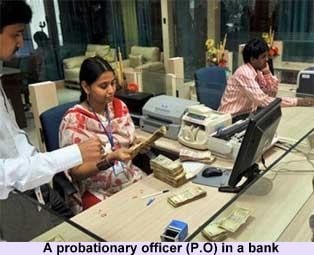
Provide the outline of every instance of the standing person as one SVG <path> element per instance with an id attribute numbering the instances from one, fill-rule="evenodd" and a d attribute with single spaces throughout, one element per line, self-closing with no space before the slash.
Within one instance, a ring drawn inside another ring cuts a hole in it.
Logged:
<path id="1" fill-rule="evenodd" d="M 56 173 L 61 172 L 86 162 L 98 162 L 102 160 L 103 152 L 101 141 L 97 138 L 92 138 L 82 143 L 73 145 L 48 153 L 39 153 L 34 146 L 30 144 L 26 133 L 19 128 L 15 120 L 14 112 L 4 91 L 0 81 L 0 216 L 0 240 L 17 241 L 28 240 L 48 227 L 52 224 L 49 213 L 44 210 L 38 211 L 37 207 L 26 201 L 11 191 L 15 189 L 22 191 L 29 190 L 31 196 L 37 198 L 39 202 L 48 204 L 54 210 L 66 216 L 68 212 L 62 203 L 59 196 L 46 184 L 40 188 L 39 186 L 49 182 Z M 32 16 L 32 12 L 29 6 L 22 0 L 0 0 L 0 59 L 3 61 L 9 61 L 14 55 L 17 50 L 23 46 L 23 32 L 26 24 L 30 22 Z"/>
<path id="2" fill-rule="evenodd" d="M 16 123 L 13 110 L 0 83 L 0 141 L 0 199 L 5 199 L 14 188 L 24 191 L 38 186 L 45 183 L 49 182 L 54 174 L 88 161 L 100 161 L 102 157 L 102 145 L 99 139 L 95 138 L 87 141 L 78 145 L 73 145 L 48 153 L 38 153 L 33 145 L 30 144 L 26 134 L 23 130 L 19 129 Z M 32 12 L 29 6 L 23 0 L 0 0 L 1 13 L 0 18 L 0 60 L 7 61 L 11 59 L 16 51 L 23 46 L 23 33 L 25 25 L 29 23 L 32 16 Z"/>
<path id="3" fill-rule="evenodd" d="M 122 101 L 114 97 L 116 89 L 117 82 L 112 68 L 106 60 L 96 56 L 87 59 L 82 63 L 79 76 L 80 80 L 81 92 L 80 103 L 69 109 L 60 125 L 60 146 L 65 146 L 85 140 L 96 135 L 105 145 L 105 149 L 107 164 L 102 167 L 103 172 L 98 170 L 95 163 L 84 163 L 77 167 L 72 168 L 69 172 L 71 178 L 75 181 L 79 181 L 79 189 L 81 196 L 81 203 L 82 209 L 86 209 L 104 199 L 119 191 L 123 188 L 142 178 L 145 174 L 131 162 L 131 152 L 128 148 L 136 141 L 135 136 L 135 128 L 127 107 Z"/>
<path id="4" fill-rule="evenodd" d="M 277 94 L 279 82 L 277 78 L 271 74 L 267 63 L 268 53 L 268 47 L 265 41 L 258 39 L 252 39 L 244 46 L 243 53 L 244 64 L 239 67 L 229 79 L 223 96 L 218 111 L 229 113 L 231 113 L 234 119 L 247 115 L 251 112 L 255 111 L 258 107 L 264 107 L 274 100 Z M 281 107 L 296 106 L 314 106 L 314 99 L 310 98 L 282 97 Z"/>

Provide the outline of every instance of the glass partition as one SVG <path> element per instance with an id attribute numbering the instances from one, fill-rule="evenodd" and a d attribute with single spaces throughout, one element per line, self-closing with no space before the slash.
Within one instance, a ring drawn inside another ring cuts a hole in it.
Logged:
<path id="1" fill-rule="evenodd" d="M 308 219 L 313 211 L 311 210 L 313 203 L 314 151 L 313 136 L 314 138 L 314 128 L 295 144 L 281 143 L 274 147 L 281 154 L 278 158 L 268 165 L 264 172 L 263 176 L 245 190 L 240 193 L 224 206 L 195 232 L 187 239 L 190 241 L 207 241 L 206 237 L 215 240 L 235 241 L 239 242 L 244 241 L 311 241 L 312 234 L 308 225 Z M 218 234 L 217 229 L 213 230 L 213 225 L 217 227 L 225 226 L 219 232 L 224 232 L 215 236 L 214 233 Z M 247 214 L 251 215 L 243 221 L 246 223 L 241 224 L 241 212 L 244 219 Z M 236 209 L 238 214 L 233 213 Z"/>
<path id="2" fill-rule="evenodd" d="M 43 206 L 26 194 L 18 192 L 11 192 L 8 198 L 4 200 L 0 200 L 0 240 L 5 241 L 32 241 L 51 242 L 74 241 L 104 241 L 103 239 L 71 221 L 58 215 L 46 206 Z"/>

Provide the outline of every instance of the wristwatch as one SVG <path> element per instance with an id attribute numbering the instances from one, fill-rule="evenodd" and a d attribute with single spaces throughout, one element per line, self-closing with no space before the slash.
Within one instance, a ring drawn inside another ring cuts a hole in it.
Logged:
<path id="1" fill-rule="evenodd" d="M 104 154 L 103 160 L 102 160 L 96 164 L 96 166 L 99 171 L 103 171 L 106 170 L 114 165 L 114 163 L 109 161 L 107 157 L 108 155 L 107 153 L 105 156 Z"/>

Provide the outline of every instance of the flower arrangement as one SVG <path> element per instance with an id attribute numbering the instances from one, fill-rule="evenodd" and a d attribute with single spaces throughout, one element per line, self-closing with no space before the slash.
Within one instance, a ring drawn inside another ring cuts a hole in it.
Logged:
<path id="1" fill-rule="evenodd" d="M 268 56 L 271 58 L 278 56 L 279 56 L 279 49 L 274 44 L 274 31 L 270 26 L 270 29 L 268 33 L 266 32 L 262 34 L 262 37 L 266 42 L 269 48 Z"/>
<path id="2" fill-rule="evenodd" d="M 223 42 L 220 42 L 218 47 L 215 47 L 215 42 L 213 39 L 209 38 L 206 40 L 205 44 L 207 51 L 207 59 L 209 64 L 211 65 L 215 65 L 226 68 L 227 66 L 227 62 L 225 58 L 224 58 L 227 35 L 225 35 Z"/>

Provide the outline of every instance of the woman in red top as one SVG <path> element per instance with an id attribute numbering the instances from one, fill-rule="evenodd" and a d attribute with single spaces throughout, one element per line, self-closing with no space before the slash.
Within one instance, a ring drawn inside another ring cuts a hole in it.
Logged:
<path id="1" fill-rule="evenodd" d="M 109 164 L 105 165 L 100 172 L 95 163 L 83 164 L 68 171 L 71 179 L 78 182 L 78 188 L 81 196 L 79 199 L 82 205 L 76 204 L 76 211 L 87 208 L 95 204 L 109 196 L 119 191 L 123 188 L 140 179 L 145 175 L 139 168 L 132 164 L 130 151 L 128 148 L 135 142 L 135 128 L 127 107 L 122 101 L 114 97 L 116 89 L 116 79 L 112 68 L 106 60 L 96 56 L 85 60 L 82 64 L 80 72 L 80 79 L 81 91 L 80 104 L 77 104 L 66 113 L 60 126 L 60 146 L 64 146 L 75 143 L 79 143 L 93 136 L 98 136 L 104 145 L 104 151 L 106 155 L 106 160 Z"/>

